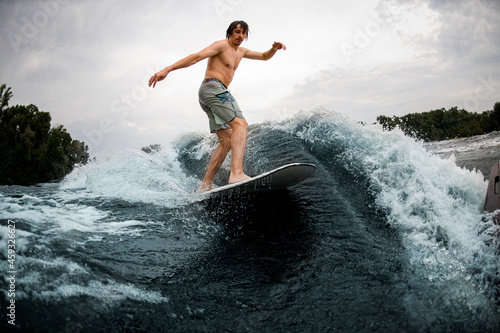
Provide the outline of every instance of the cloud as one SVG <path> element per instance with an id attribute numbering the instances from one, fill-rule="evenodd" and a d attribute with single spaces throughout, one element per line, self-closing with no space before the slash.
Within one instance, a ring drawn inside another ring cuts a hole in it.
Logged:
<path id="1" fill-rule="evenodd" d="M 434 2 L 433 7 L 440 12 L 442 19 L 442 26 L 436 45 L 442 53 L 455 58 L 460 58 L 468 60 L 498 57 L 500 50 L 500 35 L 498 34 L 500 18 L 500 6 L 496 3 L 492 1 L 472 1 L 450 2 Z"/>
<path id="2" fill-rule="evenodd" d="M 251 34 L 244 46 L 252 50 L 266 51 L 276 39 L 287 44 L 287 51 L 280 51 L 270 62 L 242 61 L 230 88 L 251 123 L 263 121 L 274 111 L 282 114 L 323 106 L 361 120 L 373 119 L 380 114 L 404 114 L 460 104 L 470 106 L 473 112 L 491 108 L 498 97 L 500 38 L 498 31 L 500 7 L 496 1 L 413 1 L 395 0 L 351 2 L 342 0 L 322 1 L 230 1 L 226 0 L 173 2 L 169 1 L 103 1 L 43 0 L 38 1 L 0 1 L 0 37 L 4 46 L 0 50 L 0 77 L 14 92 L 13 104 L 35 104 L 52 115 L 53 122 L 64 124 L 73 137 L 86 141 L 89 134 L 98 129 L 106 138 L 97 148 L 125 146 L 149 140 L 155 142 L 188 131 L 207 132 L 206 118 L 198 105 L 197 91 L 204 74 L 206 62 L 172 73 L 154 89 L 147 88 L 146 80 L 156 71 L 224 37 L 228 24 L 235 19 L 244 19 L 250 24 Z M 107 133 L 107 124 L 115 125 L 114 130 Z"/>
<path id="3" fill-rule="evenodd" d="M 296 85 L 284 102 L 288 106 L 299 105 L 305 109 L 309 106 L 323 106 L 362 120 L 374 120 L 379 114 L 400 115 L 457 105 L 476 112 L 491 109 L 499 94 L 500 85 L 499 14 L 498 7 L 477 1 L 463 2 L 430 2 L 383 1 L 376 8 L 376 16 L 356 25 L 350 39 L 338 45 L 345 52 L 343 60 L 315 72 L 302 82 Z"/>

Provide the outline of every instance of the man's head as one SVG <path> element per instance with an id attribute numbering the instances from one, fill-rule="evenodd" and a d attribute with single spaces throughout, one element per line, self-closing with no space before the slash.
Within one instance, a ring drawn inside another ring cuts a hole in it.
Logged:
<path id="1" fill-rule="evenodd" d="M 247 39 L 248 39 L 249 28 L 247 23 L 243 21 L 235 21 L 231 23 L 226 32 L 226 37 L 227 39 L 230 38 L 234 31 L 237 29 L 241 30 L 246 37 L 244 38 Z"/>

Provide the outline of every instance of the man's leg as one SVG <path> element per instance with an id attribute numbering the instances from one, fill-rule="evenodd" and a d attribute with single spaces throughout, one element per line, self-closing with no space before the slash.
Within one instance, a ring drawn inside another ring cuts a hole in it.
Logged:
<path id="1" fill-rule="evenodd" d="M 198 190 L 198 193 L 204 192 L 213 188 L 212 182 L 216 174 L 226 157 L 231 148 L 231 140 L 233 129 L 221 129 L 216 131 L 219 140 L 219 144 L 213 153 L 206 173 L 201 185 Z"/>
<path id="2" fill-rule="evenodd" d="M 247 133 L 248 128 L 248 124 L 245 119 L 235 117 L 229 124 L 232 130 L 231 140 L 232 158 L 231 171 L 228 183 L 230 184 L 244 180 L 250 178 L 243 171 L 243 163 L 246 145 Z"/>

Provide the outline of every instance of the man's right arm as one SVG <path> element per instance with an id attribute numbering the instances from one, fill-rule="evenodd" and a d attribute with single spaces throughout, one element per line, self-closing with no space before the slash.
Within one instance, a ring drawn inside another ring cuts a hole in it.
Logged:
<path id="1" fill-rule="evenodd" d="M 205 59 L 216 55 L 220 52 L 222 44 L 221 41 L 214 43 L 197 53 L 192 54 L 178 61 L 170 66 L 165 67 L 164 69 L 156 73 L 150 78 L 149 83 L 150 88 L 152 84 L 154 89 L 157 82 L 161 81 L 172 71 L 179 69 L 188 67 L 193 65 L 200 61 Z"/>

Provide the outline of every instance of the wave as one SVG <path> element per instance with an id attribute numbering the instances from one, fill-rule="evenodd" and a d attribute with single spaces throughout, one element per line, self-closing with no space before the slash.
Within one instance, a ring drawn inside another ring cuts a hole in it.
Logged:
<path id="1" fill-rule="evenodd" d="M 267 216 L 266 223 L 281 219 L 280 213 L 290 214 L 288 223 L 282 223 L 278 229 L 292 227 L 295 216 L 306 216 L 307 225 L 335 230 L 332 237 L 348 238 L 347 251 L 358 251 L 357 245 L 373 249 L 373 256 L 380 256 L 370 268 L 390 277 L 391 288 L 400 289 L 401 299 L 409 313 L 419 313 L 418 319 L 427 318 L 429 327 L 449 313 L 449 319 L 456 322 L 463 316 L 476 316 L 486 322 L 496 310 L 492 303 L 498 303 L 498 271 L 500 267 L 498 252 L 498 227 L 482 208 L 487 185 L 481 173 L 457 167 L 453 156 L 444 159 L 429 150 L 427 145 L 406 136 L 400 131 L 385 132 L 380 126 L 360 124 L 329 110 L 317 109 L 298 113 L 287 119 L 253 125 L 249 128 L 245 167 L 246 174 L 256 175 L 288 163 L 299 162 L 313 163 L 318 167 L 313 176 L 284 195 L 269 194 L 260 201 L 242 200 L 239 205 L 255 205 L 252 209 L 232 211 L 224 201 L 224 210 L 211 209 L 199 204 L 199 197 L 195 194 L 217 142 L 216 136 L 187 133 L 170 142 L 141 149 L 129 149 L 98 157 L 88 164 L 77 168 L 60 183 L 22 189 L 6 188 L 0 196 L 0 218 L 18 220 L 19 262 L 25 273 L 22 282 L 30 292 L 21 298 L 54 299 L 117 294 L 117 300 L 131 299 L 155 303 L 168 303 L 169 298 L 161 293 L 130 284 L 122 276 L 135 276 L 127 266 L 140 267 L 137 279 L 147 281 L 155 278 L 148 265 L 141 266 L 142 257 L 129 256 L 129 250 L 137 248 L 142 253 L 151 246 L 151 254 L 161 244 L 162 256 L 168 256 L 166 272 L 171 275 L 190 255 L 193 248 L 210 247 L 210 235 L 225 234 L 223 214 L 235 216 L 240 224 L 258 221 L 242 215 Z M 321 258 L 329 258 L 331 247 L 316 245 L 317 235 L 295 228 L 313 248 L 319 248 Z M 229 155 L 214 181 L 220 185 L 228 181 L 230 168 Z M 385 261 L 392 262 L 389 270 L 376 264 Z M 370 260 L 363 253 L 362 264 L 368 266 Z M 389 229 L 391 233 L 379 233 L 380 229 Z M 6 248 L 5 236 L 0 242 Z M 250 231 L 248 237 L 260 233 Z M 186 274 L 195 274 L 197 267 Z M 374 272 L 374 279 L 383 279 Z M 2 235 L 8 234 L 2 225 Z M 114 256 L 100 255 L 109 252 Z"/>
<path id="2" fill-rule="evenodd" d="M 383 209 L 388 223 L 407 235 L 406 242 L 419 246 L 423 241 L 440 242 L 462 259 L 481 249 L 485 241 L 479 237 L 473 241 L 470 237 L 484 228 L 482 207 L 487 184 L 480 173 L 457 167 L 453 158 L 443 159 L 427 150 L 423 143 L 406 136 L 400 131 L 385 132 L 379 125 L 365 125 L 354 122 L 342 115 L 323 109 L 318 109 L 308 112 L 301 112 L 286 120 L 258 124 L 250 127 L 245 164 L 247 174 L 255 175 L 290 162 L 310 162 L 318 164 L 328 175 L 318 173 L 316 177 L 340 178 L 351 177 L 346 180 L 355 184 L 341 183 L 356 190 L 369 192 L 374 201 L 369 203 Z M 83 189 L 91 193 L 133 202 L 142 202 L 175 207 L 189 202 L 200 183 L 211 154 L 217 143 L 215 136 L 188 133 L 153 151 L 131 149 L 100 158 L 73 171 L 62 183 L 61 189 Z M 230 156 L 228 156 L 215 180 L 218 184 L 224 184 L 227 180 L 230 168 Z M 462 255 L 457 248 L 466 249 Z"/>
<path id="3" fill-rule="evenodd" d="M 382 210 L 387 224 L 396 229 L 407 252 L 408 262 L 406 270 L 416 285 L 431 281 L 440 296 L 431 300 L 416 293 L 407 293 L 405 300 L 411 308 L 432 317 L 433 306 L 429 308 L 429 302 L 443 303 L 443 307 L 454 303 L 467 304 L 472 308 L 489 303 L 491 298 L 481 293 L 486 289 L 496 290 L 495 285 L 499 283 L 497 275 L 500 264 L 498 253 L 498 244 L 499 227 L 493 223 L 491 215 L 482 211 L 487 185 L 481 173 L 457 167 L 453 155 L 445 160 L 427 150 L 423 143 L 406 136 L 400 131 L 385 132 L 377 125 L 367 126 L 355 123 L 344 117 L 325 110 L 317 110 L 313 113 L 303 113 L 287 122 L 273 126 L 300 138 L 317 159 L 333 173 L 340 173 L 334 169 L 342 168 L 353 176 L 359 191 L 368 191 L 374 200 L 368 203 Z M 479 282 L 475 286 L 471 281 Z"/>

